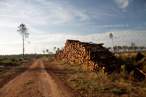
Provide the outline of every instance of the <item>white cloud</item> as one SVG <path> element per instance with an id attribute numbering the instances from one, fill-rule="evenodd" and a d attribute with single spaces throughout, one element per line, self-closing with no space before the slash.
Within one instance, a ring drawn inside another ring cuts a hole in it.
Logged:
<path id="1" fill-rule="evenodd" d="M 105 16 L 109 16 L 116 17 L 120 17 L 120 16 L 112 14 L 105 13 L 95 12 L 91 12 L 92 14 Z"/>
<path id="2" fill-rule="evenodd" d="M 135 42 L 138 45 L 145 45 L 146 47 L 146 42 L 145 44 L 146 38 L 145 40 L 146 34 L 145 35 L 146 31 L 137 31 L 127 30 L 124 30 L 120 31 L 113 31 L 99 34 L 98 32 L 98 34 L 82 35 L 66 34 L 57 34 L 47 35 L 37 36 L 42 40 L 38 42 L 49 42 L 47 43 L 52 42 L 54 43 L 59 42 L 65 42 L 67 38 L 68 39 L 73 39 L 83 41 L 90 42 L 101 43 L 105 43 L 105 46 L 110 46 L 111 39 L 109 37 L 109 33 L 113 33 L 114 37 L 115 46 L 116 45 L 127 45 L 131 43 L 131 42 Z"/>
<path id="3" fill-rule="evenodd" d="M 80 17 L 80 21 L 88 20 L 89 18 L 85 13 L 84 15 L 84 11 L 77 10 L 79 11 L 75 10 L 73 11 L 75 15 L 75 17 Z"/>
<path id="4" fill-rule="evenodd" d="M 65 6 L 67 5 L 63 2 L 64 3 L 58 2 L 60 3 L 52 2 L 54 1 L 49 2 L 45 0 L 36 0 L 39 1 L 41 4 L 42 2 L 43 7 L 44 5 L 45 7 L 49 13 L 48 15 L 50 16 L 49 19 L 50 20 L 51 20 L 50 22 L 54 23 L 52 24 L 57 24 L 69 22 L 78 21 L 84 21 L 89 19 L 88 14 L 87 16 L 83 10 L 81 10 L 75 9 L 75 8 L 70 5 L 71 6 Z"/>
<path id="5" fill-rule="evenodd" d="M 17 18 L 15 19 L 26 21 L 26 22 L 40 25 L 44 25 L 51 24 L 49 25 L 56 24 L 62 24 L 70 22 L 76 22 L 85 21 L 89 19 L 88 14 L 87 16 L 83 10 L 79 10 L 71 6 L 66 4 L 66 1 L 61 1 L 59 2 L 55 1 L 41 0 L 37 0 L 30 2 L 31 1 L 26 2 L 21 0 L 15 0 L 15 2 L 12 2 L 9 0 L 6 2 L 2 1 L 1 0 L 0 5 L 4 7 L 0 10 L 1 13 L 0 14 L 1 17 L 10 18 Z M 6 10 L 8 11 L 5 11 Z"/>
<path id="6" fill-rule="evenodd" d="M 7 20 L 0 19 L 1 23 L 0 21 L 0 27 L 4 27 L 13 28 L 17 28 L 19 25 L 19 23 Z"/>
<path id="7" fill-rule="evenodd" d="M 42 34 L 45 33 L 45 32 L 35 29 L 31 27 L 29 30 L 29 32 L 33 32 L 38 34 Z"/>
<path id="8" fill-rule="evenodd" d="M 120 27 L 128 27 L 130 25 L 126 24 L 118 24 L 114 25 L 103 25 L 93 26 L 99 28 L 101 28 L 99 27 L 105 28 L 109 27 L 107 28 L 113 27 L 117 27 L 115 28 Z"/>
<path id="9" fill-rule="evenodd" d="M 24 16 L 20 16 L 16 15 L 18 16 L 14 15 L 0 15 L 0 17 L 4 17 L 15 18 L 24 18 Z"/>
<path id="10" fill-rule="evenodd" d="M 7 9 L 7 11 L 13 10 L 12 9 L 15 5 L 12 4 L 5 1 L 0 1 L 0 5 L 1 9 L 0 7 L 0 12 L 5 12 L 5 9 Z"/>
<path id="11" fill-rule="evenodd" d="M 114 0 L 114 1 L 118 6 L 119 8 L 123 10 L 123 12 L 125 12 L 127 7 L 128 7 L 129 3 L 133 1 L 131 0 Z"/>

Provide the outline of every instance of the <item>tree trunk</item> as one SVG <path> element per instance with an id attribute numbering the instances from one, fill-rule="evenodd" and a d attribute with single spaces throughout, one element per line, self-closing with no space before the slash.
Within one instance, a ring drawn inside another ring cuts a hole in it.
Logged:
<path id="1" fill-rule="evenodd" d="M 24 34 L 22 35 L 23 37 L 23 59 L 24 57 Z"/>
<path id="2" fill-rule="evenodd" d="M 114 46 L 113 39 L 112 37 L 112 43 L 114 48 Z"/>

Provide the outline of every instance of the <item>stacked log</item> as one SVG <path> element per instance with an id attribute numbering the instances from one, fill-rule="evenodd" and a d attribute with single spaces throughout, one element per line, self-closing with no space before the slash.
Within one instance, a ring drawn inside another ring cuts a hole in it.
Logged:
<path id="1" fill-rule="evenodd" d="M 77 40 L 66 40 L 65 46 L 64 49 L 56 52 L 55 59 L 59 61 L 64 61 L 68 63 L 73 65 L 74 63 L 78 63 L 80 65 L 84 65 L 89 67 L 91 71 L 99 71 L 101 68 L 104 72 L 108 72 L 113 71 L 111 70 L 115 68 L 114 61 L 115 63 L 115 56 L 106 48 L 102 46 L 104 44 L 97 44 L 90 42 L 81 42 Z"/>

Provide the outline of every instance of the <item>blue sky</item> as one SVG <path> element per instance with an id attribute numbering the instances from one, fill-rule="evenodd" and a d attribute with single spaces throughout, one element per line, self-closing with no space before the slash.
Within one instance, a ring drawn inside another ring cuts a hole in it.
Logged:
<path id="1" fill-rule="evenodd" d="M 109 33 L 113 33 L 114 37 L 114 45 L 131 45 L 131 42 L 134 42 L 138 46 L 146 46 L 146 0 L 0 0 L 0 37 L 1 35 L 0 42 L 0 54 L 22 54 L 22 38 L 17 31 L 20 24 L 23 23 L 29 28 L 28 32 L 30 33 L 29 38 L 26 39 L 25 44 L 25 53 L 43 53 L 42 51 L 49 48 L 49 51 L 54 52 L 53 47 L 58 47 L 60 48 L 65 46 L 66 39 L 76 39 L 82 41 L 98 43 L 104 43 L 104 46 L 107 47 L 112 46 L 111 40 L 109 37 Z M 30 41 L 30 43 L 27 42 Z"/>

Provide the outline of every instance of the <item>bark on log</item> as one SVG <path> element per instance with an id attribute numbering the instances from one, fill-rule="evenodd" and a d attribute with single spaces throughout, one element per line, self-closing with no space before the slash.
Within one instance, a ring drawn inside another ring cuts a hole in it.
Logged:
<path id="1" fill-rule="evenodd" d="M 99 71 L 99 69 L 101 69 L 105 72 L 110 72 L 114 69 L 116 68 L 114 64 L 115 58 L 115 57 L 109 50 L 102 46 L 104 44 L 96 44 L 89 42 L 91 43 L 87 42 L 81 42 L 77 40 L 67 40 L 65 44 L 65 45 L 64 49 L 56 52 L 55 59 L 59 61 L 64 61 L 73 65 L 74 63 L 78 63 L 80 65 L 85 65 L 89 67 L 91 71 Z"/>

